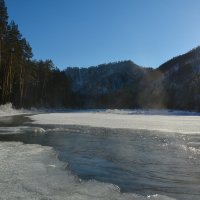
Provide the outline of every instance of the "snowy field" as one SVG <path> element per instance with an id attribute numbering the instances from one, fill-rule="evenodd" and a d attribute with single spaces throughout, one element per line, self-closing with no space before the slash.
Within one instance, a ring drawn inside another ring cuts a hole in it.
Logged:
<path id="1" fill-rule="evenodd" d="M 120 111 L 115 111 L 110 110 L 108 111 L 95 112 L 97 111 L 90 112 L 86 112 L 82 111 L 81 112 L 61 113 L 55 113 L 41 114 L 30 116 L 34 124 L 43 124 L 76 125 L 96 127 L 114 128 L 125 129 L 142 129 L 154 131 L 168 132 L 188 134 L 200 134 L 200 117 L 196 114 L 192 115 L 187 113 L 181 112 L 176 112 L 172 113 L 164 112 L 159 113 L 157 112 L 149 112 L 146 114 L 138 114 L 134 112 Z"/>

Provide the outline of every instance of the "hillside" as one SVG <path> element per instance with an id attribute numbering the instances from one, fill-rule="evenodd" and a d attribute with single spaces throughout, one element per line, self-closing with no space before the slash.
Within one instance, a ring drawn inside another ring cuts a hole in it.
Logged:
<path id="1" fill-rule="evenodd" d="M 64 71 L 71 81 L 71 86 L 74 93 L 75 102 L 78 107 L 93 108 L 166 108 L 181 109 L 200 110 L 200 46 L 184 54 L 173 58 L 160 66 L 156 69 L 142 67 L 137 65 L 131 61 L 125 61 L 100 65 L 96 67 L 82 68 L 68 68 Z"/>
<path id="2" fill-rule="evenodd" d="M 169 98 L 168 105 L 169 107 L 183 109 L 192 109 L 199 110 L 200 108 L 200 47 L 198 47 L 180 56 L 176 57 L 160 66 L 158 69 L 160 72 L 164 74 L 164 79 L 162 82 L 168 95 L 168 100 Z"/>
<path id="3" fill-rule="evenodd" d="M 119 62 L 100 65 L 96 67 L 82 68 L 67 68 L 65 72 L 68 77 L 71 81 L 72 85 L 72 89 L 77 96 L 78 94 L 78 101 L 81 106 L 89 108 L 119 107 L 127 107 L 131 106 L 127 104 L 124 99 L 126 95 L 120 93 L 124 93 L 128 88 L 133 87 L 139 83 L 141 79 L 149 73 L 152 69 L 140 67 L 131 61 L 123 61 Z M 128 99 L 132 99 L 130 96 Z"/>

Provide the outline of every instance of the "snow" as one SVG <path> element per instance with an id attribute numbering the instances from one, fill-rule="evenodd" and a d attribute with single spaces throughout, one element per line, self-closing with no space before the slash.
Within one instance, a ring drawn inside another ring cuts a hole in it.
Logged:
<path id="1" fill-rule="evenodd" d="M 116 109 L 112 110 L 94 110 L 67 112 L 60 110 L 55 111 L 51 110 L 39 110 L 35 109 L 29 110 L 20 109 L 22 110 L 17 110 L 12 107 L 12 104 L 8 103 L 0 106 L 0 117 L 4 117 L 9 116 L 25 114 L 36 114 L 29 117 L 35 121 L 32 123 L 39 124 L 43 124 L 66 125 L 78 125 L 96 127 L 112 128 L 129 129 L 142 129 L 154 131 L 169 132 L 173 132 L 187 134 L 200 134 L 200 118 L 199 113 L 191 112 L 178 111 L 164 110 L 120 110 Z M 36 129 L 35 128 L 34 132 L 44 132 L 44 130 Z M 22 131 L 17 128 L 15 128 L 15 134 Z M 44 114 L 37 114 L 36 113 L 46 112 Z M 10 132 L 2 130 L 1 132 Z"/>
<path id="2" fill-rule="evenodd" d="M 182 114 L 174 112 L 173 114 L 150 114 L 152 113 L 144 114 L 140 114 L 117 112 L 106 111 L 102 112 L 85 112 L 81 112 L 63 113 L 55 113 L 41 114 L 30 116 L 34 124 L 43 124 L 66 125 L 75 125 L 97 127 L 111 128 L 126 129 L 143 129 L 152 131 L 171 132 L 187 134 L 200 134 L 200 116 L 196 115 L 190 115 L 182 113 Z"/>
<path id="3" fill-rule="evenodd" d="M 55 153 L 51 147 L 43 147 L 39 145 L 27 145 L 16 142 L 8 143 L 10 142 L 0 142 L 0 195 L 0 199 L 5 200 L 3 199 L 15 200 L 13 199 L 28 200 L 26 199 L 33 200 L 45 199 L 54 200 L 110 200 L 144 200 L 148 199 L 153 200 L 169 200 L 171 199 L 165 196 L 155 195 L 143 197 L 133 194 L 124 194 L 120 193 L 119 188 L 111 184 L 101 183 L 93 180 L 88 182 L 80 180 L 66 169 L 66 165 L 58 160 Z"/>
<path id="4" fill-rule="evenodd" d="M 0 117 L 11 116 L 23 114 L 27 113 L 27 110 L 22 109 L 20 110 L 14 109 L 11 103 L 6 103 L 8 104 L 0 105 Z"/>

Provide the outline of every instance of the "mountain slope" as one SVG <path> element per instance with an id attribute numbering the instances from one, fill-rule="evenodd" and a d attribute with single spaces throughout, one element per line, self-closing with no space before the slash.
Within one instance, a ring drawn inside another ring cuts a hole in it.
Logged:
<path id="1" fill-rule="evenodd" d="M 177 108 L 182 109 L 194 109 L 199 110 L 200 108 L 200 47 L 198 47 L 180 56 L 176 57 L 160 66 L 158 70 L 164 73 L 165 79 L 164 77 L 163 83 L 165 86 L 166 91 L 168 91 L 168 92 L 170 103 L 169 107 Z"/>
<path id="2" fill-rule="evenodd" d="M 126 61 L 101 65 L 94 67 L 80 69 L 78 68 L 67 68 L 65 72 L 67 76 L 71 79 L 72 89 L 74 91 L 76 102 L 79 107 L 92 108 L 166 108 L 181 109 L 200 110 L 200 46 L 184 54 L 173 58 L 156 69 L 146 68 L 138 66 L 131 61 Z"/>
<path id="3" fill-rule="evenodd" d="M 122 62 L 112 63 L 100 65 L 96 67 L 82 68 L 67 68 L 65 72 L 67 76 L 71 79 L 72 83 L 72 87 L 73 91 L 88 95 L 88 94 L 93 95 L 109 94 L 109 93 L 117 91 L 123 88 L 124 87 L 129 85 L 135 81 L 139 80 L 140 78 L 144 76 L 144 74 L 148 72 L 150 70 L 141 67 L 135 64 L 131 61 L 124 61 Z"/>

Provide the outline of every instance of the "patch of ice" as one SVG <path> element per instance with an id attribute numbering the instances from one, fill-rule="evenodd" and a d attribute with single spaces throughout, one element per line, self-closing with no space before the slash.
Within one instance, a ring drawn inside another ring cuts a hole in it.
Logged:
<path id="1" fill-rule="evenodd" d="M 194 147 L 188 147 L 188 148 L 192 153 L 196 154 L 200 154 L 200 149 L 198 149 Z"/>
<path id="2" fill-rule="evenodd" d="M 125 193 L 125 194 L 120 193 L 119 188 L 111 184 L 102 183 L 97 181 L 81 181 L 70 173 L 68 170 L 64 170 L 65 166 L 64 164 L 56 159 L 55 152 L 49 147 L 44 147 L 37 145 L 25 145 L 21 143 L 14 142 L 12 143 L 5 142 L 0 144 L 0 195 L 1 193 L 0 199 L 7 199 L 12 200 L 16 199 L 25 200 L 29 199 L 30 200 L 48 199 L 55 200 L 111 200 L 144 200 L 148 199 L 155 200 L 171 200 L 168 197 L 156 195 L 156 196 L 143 197 L 138 195 Z"/>
<path id="3" fill-rule="evenodd" d="M 139 129 L 155 131 L 168 132 L 174 133 L 193 134 L 200 134 L 200 116 L 193 116 L 159 115 L 148 115 L 140 114 L 142 115 L 132 114 L 133 115 L 126 114 L 120 115 L 122 114 L 117 114 L 101 112 L 77 112 L 73 113 L 55 113 L 41 114 L 30 116 L 31 119 L 34 120 L 33 124 L 43 124 L 66 125 L 76 125 L 96 127 L 112 128 L 127 129 Z"/>
<path id="4" fill-rule="evenodd" d="M 136 114 L 141 115 L 139 114 L 150 115 L 182 115 L 182 116 L 184 115 L 189 116 L 187 115 L 193 116 L 191 115 L 195 116 L 199 116 L 200 114 L 200 113 L 196 112 L 186 111 L 176 110 L 160 109 L 106 109 L 108 110 L 103 111 L 105 110 L 99 110 L 99 112 L 102 112 L 114 114 L 134 114 L 134 115 Z"/>
<path id="5" fill-rule="evenodd" d="M 41 133 L 42 134 L 46 132 L 45 129 L 44 129 L 40 127 L 34 127 L 33 129 L 34 133 Z"/>
<path id="6" fill-rule="evenodd" d="M 189 148 L 185 145 L 180 145 L 179 148 L 185 151 L 189 150 L 187 149 Z"/>
<path id="7" fill-rule="evenodd" d="M 165 196 L 161 196 L 161 195 L 156 194 L 154 195 L 149 195 L 148 194 L 147 199 L 154 200 L 162 200 L 160 199 L 167 200 L 173 200 L 170 198 Z"/>
<path id="8" fill-rule="evenodd" d="M 71 131 L 71 129 L 63 127 L 59 127 L 55 128 L 50 128 L 45 130 L 45 132 L 67 132 Z M 73 128 L 73 132 L 75 132 L 80 133 L 81 131 L 77 129 L 78 130 L 74 129 Z"/>
<path id="9" fill-rule="evenodd" d="M 3 135 L 7 135 L 11 134 L 12 135 L 14 134 L 29 133 L 31 132 L 37 134 L 44 134 L 46 132 L 43 128 L 39 127 L 34 127 L 22 126 L 18 126 L 16 127 L 0 127 L 0 134 Z"/>

